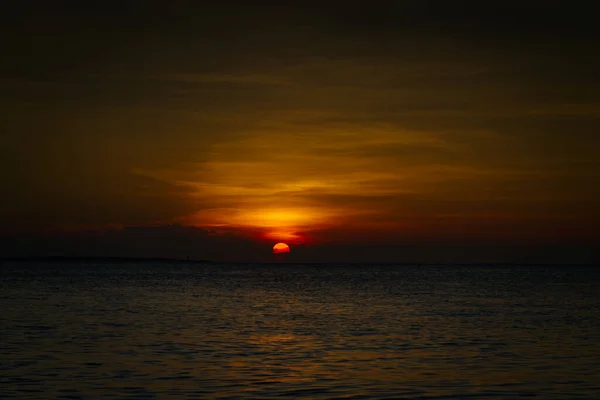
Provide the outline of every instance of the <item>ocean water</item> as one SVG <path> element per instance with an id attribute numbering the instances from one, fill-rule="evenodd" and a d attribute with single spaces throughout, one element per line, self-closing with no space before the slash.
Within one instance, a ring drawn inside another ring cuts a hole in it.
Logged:
<path id="1" fill-rule="evenodd" d="M 330 399 L 495 399 L 533 397 L 544 399 L 600 399 L 600 269 L 590 267 L 496 266 L 222 265 L 148 264 L 63 264 L 5 263 L 0 266 L 0 397 L 19 399 L 142 399 L 165 398 L 198 399 L 295 398 Z"/>

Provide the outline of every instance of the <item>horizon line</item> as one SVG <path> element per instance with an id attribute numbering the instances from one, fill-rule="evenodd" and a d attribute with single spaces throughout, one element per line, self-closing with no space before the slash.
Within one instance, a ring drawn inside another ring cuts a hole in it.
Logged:
<path id="1" fill-rule="evenodd" d="M 304 265 L 308 264 L 319 265 L 387 265 L 410 266 L 437 266 L 441 265 L 456 266 L 598 266 L 600 264 L 596 262 L 548 263 L 550 262 L 391 262 L 337 262 L 333 261 L 321 262 L 317 261 L 295 262 L 241 261 L 218 261 L 203 259 L 166 257 L 138 257 L 116 256 L 23 256 L 19 257 L 0 257 L 0 262 L 80 262 L 91 261 L 121 263 L 131 263 L 158 262 L 200 264 L 240 264 L 271 265 L 275 264 L 280 265 Z"/>

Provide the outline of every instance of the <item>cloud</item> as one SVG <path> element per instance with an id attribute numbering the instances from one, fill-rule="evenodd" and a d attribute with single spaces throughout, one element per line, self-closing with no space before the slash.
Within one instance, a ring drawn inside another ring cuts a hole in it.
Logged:
<path id="1" fill-rule="evenodd" d="M 61 16 L 66 24 L 38 26 L 25 39 L 3 38 L 15 52 L 2 71 L 2 113 L 6 134 L 0 138 L 0 173 L 6 194 L 0 201 L 5 229 L 36 226 L 145 225 L 175 221 L 260 234 L 259 220 L 270 229 L 288 223 L 289 229 L 316 237 L 359 237 L 362 228 L 371 237 L 388 237 L 394 231 L 423 238 L 450 235 L 458 229 L 474 238 L 482 232 L 537 231 L 564 223 L 573 237 L 579 235 L 574 227 L 599 214 L 600 195 L 594 184 L 600 170 L 596 156 L 598 107 L 597 61 L 580 25 L 572 25 L 566 38 L 564 29 L 549 22 L 559 16 L 553 7 L 475 6 L 460 10 L 445 6 L 425 7 L 416 4 L 399 6 L 401 13 L 323 6 L 316 16 L 312 10 L 287 8 L 214 10 L 201 15 L 182 15 L 180 11 L 167 6 L 162 20 L 149 5 L 138 13 L 114 16 L 115 25 L 132 28 L 118 41 L 112 40 L 116 28 L 97 19 L 83 25 L 75 12 Z M 532 22 L 536 24 L 538 35 L 523 35 Z M 169 28 L 166 19 L 181 21 Z M 507 33 L 496 40 L 494 31 Z M 549 17 L 529 19 L 518 15 Z"/>

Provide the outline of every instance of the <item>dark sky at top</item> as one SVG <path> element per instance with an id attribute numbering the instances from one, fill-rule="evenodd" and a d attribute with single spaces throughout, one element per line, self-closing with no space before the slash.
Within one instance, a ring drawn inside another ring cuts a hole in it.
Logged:
<path id="1" fill-rule="evenodd" d="M 247 2 L 120 1 L 116 2 L 3 2 L 0 8 L 0 44 L 4 52 L 0 66 L 0 177 L 4 194 L 0 200 L 2 255 L 70 255 L 192 256 L 220 260 L 270 260 L 269 248 L 279 239 L 290 243 L 296 261 L 555 261 L 596 259 L 600 213 L 599 119 L 600 115 L 600 33 L 593 8 L 586 2 L 543 1 Z"/>

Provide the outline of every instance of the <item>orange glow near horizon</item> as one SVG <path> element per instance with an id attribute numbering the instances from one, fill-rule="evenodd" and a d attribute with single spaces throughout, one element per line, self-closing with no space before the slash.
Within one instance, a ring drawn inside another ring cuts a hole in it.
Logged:
<path id="1" fill-rule="evenodd" d="M 242 213 L 239 220 L 243 225 L 260 228 L 264 229 L 264 238 L 270 240 L 283 240 L 295 243 L 303 242 L 303 238 L 299 235 L 298 230 L 303 227 L 314 226 L 324 219 L 322 215 L 319 219 L 318 213 L 312 210 L 302 209 L 276 209 L 272 210 L 261 210 L 252 212 Z"/>
<path id="2" fill-rule="evenodd" d="M 301 209 L 274 209 L 270 210 L 255 210 L 241 213 L 238 217 L 238 219 L 242 224 L 252 226 L 258 226 L 272 228 L 288 228 L 296 226 L 306 225 L 317 220 L 318 213 L 311 210 Z"/>
<path id="3" fill-rule="evenodd" d="M 275 241 L 284 241 L 297 244 L 306 243 L 308 239 L 301 234 L 302 230 L 316 229 L 330 224 L 334 217 L 331 213 L 313 208 L 289 207 L 290 208 L 238 209 L 214 209 L 199 213 L 193 217 L 192 222 L 197 225 L 212 226 L 223 226 L 245 228 L 249 231 L 260 231 L 259 236 L 262 240 Z M 202 223 L 195 222 L 202 221 Z"/>
<path id="4" fill-rule="evenodd" d="M 262 236 L 267 240 L 284 240 L 295 244 L 304 243 L 306 242 L 306 238 L 304 237 L 296 231 L 292 229 L 275 229 L 271 230 L 267 230 Z"/>

